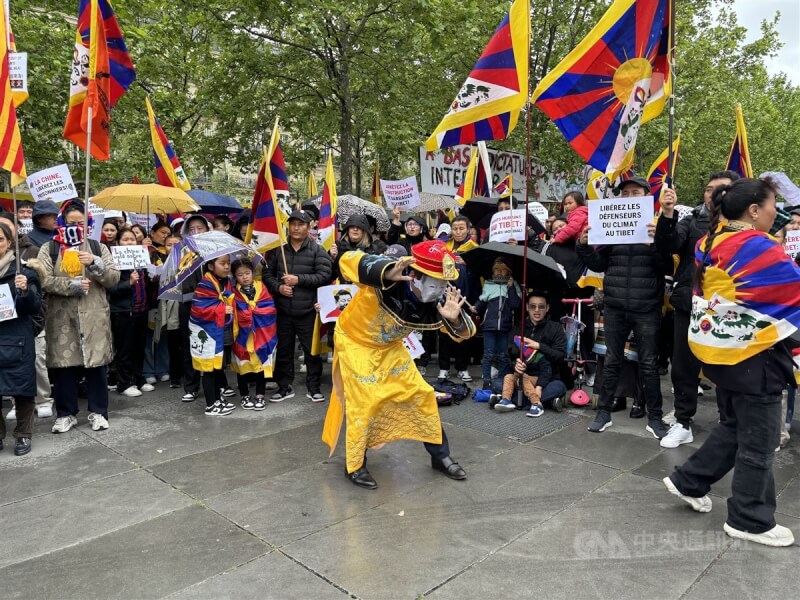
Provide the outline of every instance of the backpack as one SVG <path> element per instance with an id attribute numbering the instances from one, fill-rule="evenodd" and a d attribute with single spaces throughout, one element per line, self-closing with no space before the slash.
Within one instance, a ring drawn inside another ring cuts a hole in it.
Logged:
<path id="1" fill-rule="evenodd" d="M 455 383 L 447 379 L 436 382 L 433 386 L 434 390 L 437 394 L 437 402 L 439 406 L 447 406 L 453 404 L 459 405 L 463 400 L 467 398 L 470 392 L 470 388 L 466 385 L 462 383 Z"/>

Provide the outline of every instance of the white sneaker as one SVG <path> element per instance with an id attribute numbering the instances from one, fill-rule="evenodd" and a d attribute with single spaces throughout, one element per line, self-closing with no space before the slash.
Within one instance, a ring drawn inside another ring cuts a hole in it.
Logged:
<path id="1" fill-rule="evenodd" d="M 678 423 L 671 426 L 667 434 L 660 442 L 660 446 L 664 448 L 676 448 L 680 445 L 692 442 L 693 440 L 693 434 L 690 427 L 688 430 Z"/>
<path id="2" fill-rule="evenodd" d="M 150 383 L 145 383 L 140 387 L 140 391 L 145 392 L 150 392 L 154 391 L 155 387 Z"/>
<path id="3" fill-rule="evenodd" d="M 449 373 L 449 371 L 447 370 L 440 370 L 438 375 L 438 379 L 445 379 L 448 377 Z"/>
<path id="4" fill-rule="evenodd" d="M 77 425 L 77 418 L 73 415 L 68 416 L 62 417 L 57 418 L 51 430 L 53 434 L 54 433 L 63 433 L 69 431 L 73 426 Z"/>
<path id="5" fill-rule="evenodd" d="M 96 413 L 89 413 L 88 420 L 91 425 L 91 429 L 94 431 L 105 430 L 109 429 L 109 424 L 106 418 L 100 414 Z"/>
<path id="6" fill-rule="evenodd" d="M 706 495 L 699 498 L 683 495 L 676 487 L 668 476 L 663 479 L 662 481 L 669 492 L 670 493 L 680 498 L 692 507 L 691 508 L 697 512 L 704 513 L 710 512 L 712 508 L 712 500 Z"/>
<path id="7" fill-rule="evenodd" d="M 794 537 L 791 530 L 783 526 L 777 524 L 770 530 L 759 534 L 755 534 L 738 530 L 725 523 L 723 527 L 726 534 L 730 537 L 754 542 L 768 546 L 777 547 L 791 546 L 794 542 Z"/>
<path id="8" fill-rule="evenodd" d="M 300 365 L 299 370 L 300 373 L 306 373 L 307 371 L 307 367 L 305 363 L 304 363 Z"/>
<path id="9" fill-rule="evenodd" d="M 37 415 L 40 418 L 49 418 L 53 416 L 52 405 L 44 404 L 45 405 L 40 405 L 36 407 Z"/>
<path id="10" fill-rule="evenodd" d="M 157 380 L 156 378 L 151 376 L 152 377 L 147 377 L 145 380 L 147 384 L 154 384 L 158 381 Z"/>
<path id="11" fill-rule="evenodd" d="M 170 380 L 170 375 L 168 374 L 164 374 L 158 379 L 162 382 L 169 382 Z"/>
<path id="12" fill-rule="evenodd" d="M 124 395 L 128 397 L 138 397 L 142 395 L 142 391 L 141 391 L 135 386 L 131 386 L 121 392 L 123 396 Z"/>
<path id="13" fill-rule="evenodd" d="M 472 381 L 472 377 L 470 376 L 469 372 L 465 370 L 465 371 L 458 372 L 458 375 L 460 379 L 464 382 L 470 382 Z"/>
<path id="14" fill-rule="evenodd" d="M 702 387 L 703 386 L 698 386 L 698 395 L 699 397 L 703 397 L 704 395 L 704 391 Z"/>
<path id="15" fill-rule="evenodd" d="M 12 407 L 9 411 L 6 416 L 6 420 L 16 420 L 16 411 L 14 406 L 12 406 Z"/>

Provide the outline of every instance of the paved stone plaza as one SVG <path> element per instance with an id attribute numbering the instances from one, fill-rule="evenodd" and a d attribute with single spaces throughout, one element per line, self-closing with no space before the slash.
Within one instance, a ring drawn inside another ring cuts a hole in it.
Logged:
<path id="1" fill-rule="evenodd" d="M 202 402 L 182 404 L 179 391 L 160 383 L 156 391 L 133 400 L 111 393 L 110 431 L 92 433 L 82 411 L 79 428 L 57 436 L 48 432 L 53 420 L 38 420 L 32 454 L 18 459 L 8 447 L 0 453 L 0 597 L 5 598 L 184 598 L 411 599 L 425 597 L 454 599 L 520 598 L 713 599 L 795 597 L 799 580 L 800 549 L 772 549 L 728 539 L 723 533 L 729 477 L 713 489 L 713 512 L 701 516 L 667 493 L 659 480 L 705 439 L 715 419 L 713 396 L 702 399 L 693 446 L 664 451 L 644 429 L 646 423 L 615 412 L 613 427 L 599 436 L 585 431 L 590 411 L 572 410 L 579 420 L 528 443 L 446 423 L 467 405 L 442 408 L 454 458 L 467 469 L 469 480 L 457 483 L 432 470 L 421 443 L 402 442 L 370 453 L 369 467 L 379 484 L 377 492 L 357 488 L 344 478 L 341 450 L 330 460 L 319 436 L 327 404 L 312 405 L 299 385 L 297 397 L 257 413 L 239 409 L 224 419 L 204 416 Z M 795 440 L 774 459 L 780 523 L 800 534 L 800 446 Z M 529 421 L 523 413 L 495 414 L 487 408 L 485 418 Z"/>

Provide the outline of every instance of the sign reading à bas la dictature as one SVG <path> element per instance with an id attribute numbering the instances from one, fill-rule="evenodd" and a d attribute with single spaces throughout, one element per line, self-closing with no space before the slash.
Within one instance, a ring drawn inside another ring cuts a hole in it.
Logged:
<path id="1" fill-rule="evenodd" d="M 647 231 L 647 224 L 653 222 L 654 212 L 654 200 L 652 196 L 630 198 L 620 198 L 601 200 L 592 200 L 587 203 L 589 211 L 589 243 L 593 245 L 624 244 L 649 243 L 653 241 Z"/>

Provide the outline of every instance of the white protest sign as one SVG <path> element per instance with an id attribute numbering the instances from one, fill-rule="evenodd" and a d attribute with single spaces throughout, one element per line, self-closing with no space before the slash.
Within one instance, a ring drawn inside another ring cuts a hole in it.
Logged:
<path id="1" fill-rule="evenodd" d="M 511 239 L 519 241 L 524 240 L 526 223 L 526 216 L 524 208 L 497 212 L 492 217 L 489 229 L 489 241 L 496 242 L 505 242 Z"/>
<path id="2" fill-rule="evenodd" d="M 542 225 L 542 226 L 546 225 L 547 220 L 549 215 L 548 210 L 539 202 L 534 201 L 528 203 L 528 210 L 532 216 L 534 216 Z"/>
<path id="3" fill-rule="evenodd" d="M 150 258 L 147 249 L 143 246 L 136 245 L 134 246 L 114 246 L 110 247 L 111 252 L 114 263 L 118 270 L 122 270 L 145 269 L 150 263 Z"/>
<path id="4" fill-rule="evenodd" d="M 419 338 L 415 332 L 411 332 L 407 337 L 403 338 L 403 344 L 408 351 L 412 359 L 416 359 L 423 355 L 425 351 Z"/>
<path id="5" fill-rule="evenodd" d="M 381 180 L 381 188 L 388 208 L 392 209 L 396 207 L 403 211 L 409 211 L 420 204 L 420 200 L 416 177 L 410 177 L 406 179 L 397 181 Z"/>
<path id="6" fill-rule="evenodd" d="M 348 305 L 358 291 L 357 285 L 332 285 L 318 288 L 317 297 L 317 301 L 320 305 L 320 319 L 322 323 L 328 323 L 337 321 L 339 316 Z"/>
<path id="7" fill-rule="evenodd" d="M 51 200 L 57 203 L 77 197 L 77 194 L 73 180 L 66 164 L 62 164 L 54 167 L 39 171 L 27 177 L 27 183 L 31 193 L 36 201 L 47 200 Z"/>
<path id="8" fill-rule="evenodd" d="M 800 230 L 785 231 L 786 233 L 784 248 L 786 254 L 794 259 L 800 251 Z"/>
<path id="9" fill-rule="evenodd" d="M 652 196 L 593 200 L 587 203 L 589 211 L 589 243 L 593 245 L 622 244 L 651 243 L 652 239 L 647 232 L 647 224 L 653 222 L 654 212 L 654 201 Z"/>
<path id="10" fill-rule="evenodd" d="M 88 237 L 97 241 L 101 241 L 102 235 L 102 227 L 107 212 L 89 200 L 88 205 L 88 210 L 93 220 L 93 226 L 92 226 Z"/>
<path id="11" fill-rule="evenodd" d="M 8 56 L 10 88 L 12 92 L 28 92 L 27 77 L 27 60 L 28 56 L 26 52 L 10 52 Z"/>
<path id="12" fill-rule="evenodd" d="M 17 317 L 17 314 L 15 308 L 14 298 L 8 284 L 2 284 L 0 287 L 0 321 L 4 321 L 13 319 Z"/>
<path id="13" fill-rule="evenodd" d="M 18 219 L 17 226 L 17 232 L 19 236 L 26 235 L 33 230 L 33 223 L 32 219 Z"/>
<path id="14" fill-rule="evenodd" d="M 156 223 L 158 219 L 158 215 L 149 215 L 132 213 L 128 213 L 128 218 L 132 225 L 133 224 L 139 225 L 143 227 L 149 232 L 150 228 Z"/>

